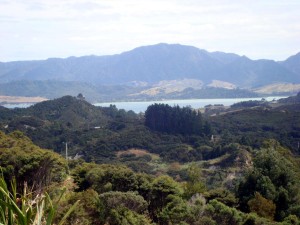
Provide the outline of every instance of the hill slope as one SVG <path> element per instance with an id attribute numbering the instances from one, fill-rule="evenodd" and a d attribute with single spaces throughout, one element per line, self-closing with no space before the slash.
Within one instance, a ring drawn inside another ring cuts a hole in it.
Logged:
<path id="1" fill-rule="evenodd" d="M 286 60 L 280 63 L 283 65 L 288 69 L 293 72 L 299 75 L 300 73 L 300 52 L 295 55 L 290 57 Z"/>

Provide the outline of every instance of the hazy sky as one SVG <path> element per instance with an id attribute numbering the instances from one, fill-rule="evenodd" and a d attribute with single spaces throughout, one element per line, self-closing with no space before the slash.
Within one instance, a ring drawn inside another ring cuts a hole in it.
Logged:
<path id="1" fill-rule="evenodd" d="M 210 51 L 217 51 L 232 52 L 255 59 L 267 58 L 265 59 L 283 60 L 290 56 L 300 52 L 300 0 L 0 0 L 0 61 L 26 60 L 33 59 L 45 59 L 51 57 L 61 57 L 91 55 L 104 55 L 117 54 L 144 45 L 150 45 L 160 43 L 176 43 L 190 45 Z"/>

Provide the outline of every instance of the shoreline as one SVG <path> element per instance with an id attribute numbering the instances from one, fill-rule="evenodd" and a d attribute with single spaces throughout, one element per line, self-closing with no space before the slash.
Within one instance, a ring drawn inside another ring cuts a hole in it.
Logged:
<path id="1" fill-rule="evenodd" d="M 49 99 L 41 97 L 33 97 L 15 96 L 6 96 L 0 95 L 0 105 L 9 104 L 32 104 L 44 101 L 49 100 Z"/>

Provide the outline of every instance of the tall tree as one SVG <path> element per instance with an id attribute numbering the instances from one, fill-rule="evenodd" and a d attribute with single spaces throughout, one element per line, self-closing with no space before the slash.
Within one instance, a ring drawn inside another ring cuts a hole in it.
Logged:
<path id="1" fill-rule="evenodd" d="M 172 107 L 166 104 L 155 104 L 148 107 L 145 113 L 145 125 L 151 129 L 157 131 L 170 133 L 177 134 L 177 133 L 185 135 L 195 134 L 199 135 L 205 133 L 203 134 L 210 135 L 210 127 L 208 122 L 203 123 L 203 119 L 200 111 L 194 110 L 190 107 L 185 107 L 181 108 L 177 106 Z"/>

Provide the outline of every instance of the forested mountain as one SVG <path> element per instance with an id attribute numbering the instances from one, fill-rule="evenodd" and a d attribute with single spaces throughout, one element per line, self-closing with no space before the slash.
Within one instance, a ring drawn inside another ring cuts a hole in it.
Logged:
<path id="1" fill-rule="evenodd" d="M 80 81 L 95 84 L 123 84 L 135 81 L 153 84 L 163 80 L 197 79 L 202 81 L 207 84 L 214 80 L 220 80 L 230 82 L 239 87 L 254 87 L 269 84 L 275 82 L 287 82 L 300 83 L 300 74 L 297 68 L 296 56 L 289 58 L 287 61 L 279 63 L 271 60 L 252 60 L 244 56 L 239 56 L 235 54 L 218 52 L 211 53 L 194 47 L 175 44 L 158 44 L 156 45 L 140 47 L 117 55 L 103 56 L 94 56 L 72 57 L 64 59 L 54 58 L 43 60 L 31 61 L 9 62 L 0 64 L 0 83 L 19 80 L 48 80 L 71 81 Z"/>

